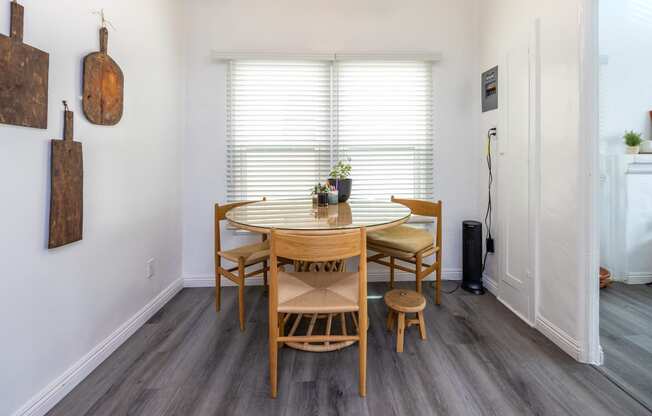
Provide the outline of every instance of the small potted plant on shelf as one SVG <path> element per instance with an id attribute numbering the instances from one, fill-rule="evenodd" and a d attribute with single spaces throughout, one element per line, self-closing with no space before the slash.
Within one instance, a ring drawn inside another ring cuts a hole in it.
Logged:
<path id="1" fill-rule="evenodd" d="M 642 141 L 641 134 L 633 131 L 627 131 L 624 136 L 624 140 L 626 147 L 626 154 L 639 154 L 640 145 Z"/>
<path id="2" fill-rule="evenodd" d="M 329 183 L 334 186 L 338 193 L 338 203 L 346 202 L 350 197 L 352 185 L 352 180 L 350 176 L 352 168 L 348 160 L 339 160 L 335 166 L 333 166 L 329 175 Z"/>
<path id="3" fill-rule="evenodd" d="M 313 188 L 313 206 L 316 202 L 316 205 L 320 207 L 324 207 L 328 205 L 328 200 L 330 189 L 329 185 L 323 184 L 316 184 Z"/>

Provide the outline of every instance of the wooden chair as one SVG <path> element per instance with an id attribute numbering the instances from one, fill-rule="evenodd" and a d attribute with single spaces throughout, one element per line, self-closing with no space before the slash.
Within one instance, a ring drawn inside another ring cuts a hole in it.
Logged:
<path id="1" fill-rule="evenodd" d="M 229 250 L 222 251 L 221 246 L 221 241 L 220 222 L 226 219 L 226 213 L 234 208 L 259 201 L 242 201 L 223 205 L 215 204 L 215 288 L 216 310 L 219 312 L 221 307 L 221 277 L 223 276 L 227 278 L 238 285 L 238 301 L 240 330 L 244 332 L 245 324 L 245 309 L 244 298 L 245 280 L 247 278 L 263 274 L 264 282 L 267 286 L 267 279 L 269 251 L 269 244 L 267 240 L 267 236 L 263 234 L 261 243 L 257 243 L 239 247 Z M 262 263 L 262 268 L 246 273 L 246 267 Z M 228 269 L 222 267 L 222 258 L 230 262 L 237 265 Z M 262 201 L 267 200 L 263 197 Z"/>
<path id="2" fill-rule="evenodd" d="M 399 199 L 392 197 L 392 202 L 400 203 L 411 209 L 412 214 L 436 218 L 436 229 L 434 235 L 423 229 L 407 225 L 402 225 L 379 231 L 369 233 L 367 239 L 368 249 L 378 253 L 368 257 L 368 261 L 380 264 L 390 268 L 390 288 L 394 288 L 395 269 L 415 274 L 416 278 L 416 291 L 421 294 L 421 281 L 432 273 L 436 272 L 435 301 L 438 306 L 441 300 L 442 224 L 442 201 L 434 202 L 410 199 Z M 431 264 L 424 263 L 424 258 L 434 254 L 436 260 Z M 397 260 L 414 265 L 414 268 L 397 263 Z M 389 261 L 385 260 L 389 256 Z"/>
<path id="3" fill-rule="evenodd" d="M 363 398 L 366 394 L 366 363 L 368 319 L 367 312 L 366 230 L 358 230 L 332 234 L 320 235 L 295 234 L 273 230 L 271 234 L 271 276 L 269 288 L 269 357 L 271 396 L 275 398 L 277 394 L 277 364 L 279 343 L 294 343 L 359 341 L 359 393 Z M 313 335 L 311 331 L 304 336 L 285 335 L 284 327 L 285 317 L 291 314 L 310 314 L 314 316 L 312 326 L 317 315 L 350 313 L 357 314 L 357 334 L 330 335 L 330 318 L 324 335 Z M 310 272 L 286 272 L 278 268 L 279 257 L 302 262 L 312 262 L 319 263 L 350 258 L 360 256 L 359 268 L 358 272 Z"/>

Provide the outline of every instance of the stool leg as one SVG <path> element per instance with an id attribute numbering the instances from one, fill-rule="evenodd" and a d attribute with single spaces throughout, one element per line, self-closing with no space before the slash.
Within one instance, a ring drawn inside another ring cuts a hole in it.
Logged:
<path id="1" fill-rule="evenodd" d="M 419 327 L 420 335 L 421 339 L 424 340 L 426 339 L 426 332 L 425 321 L 423 315 L 423 311 L 421 311 L 417 313 L 419 323 Z"/>
<path id="2" fill-rule="evenodd" d="M 402 312 L 398 312 L 398 319 L 397 342 L 397 352 L 403 352 L 404 337 L 405 325 L 405 314 Z"/>
<path id="3" fill-rule="evenodd" d="M 390 289 L 394 289 L 395 271 L 394 269 L 395 265 L 395 258 L 391 256 L 390 257 Z"/>
<path id="4" fill-rule="evenodd" d="M 389 309 L 388 312 L 386 326 L 387 324 L 387 330 L 392 333 L 394 321 L 394 311 L 391 309 Z"/>

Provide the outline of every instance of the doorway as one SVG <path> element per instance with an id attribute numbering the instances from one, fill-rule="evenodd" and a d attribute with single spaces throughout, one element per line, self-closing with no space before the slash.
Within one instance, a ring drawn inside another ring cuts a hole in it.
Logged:
<path id="1" fill-rule="evenodd" d="M 652 80 L 649 69 L 652 65 L 652 4 L 647 0 L 599 0 L 598 5 L 598 58 L 599 111 L 598 143 L 599 155 L 598 219 L 600 239 L 599 256 L 602 277 L 599 297 L 600 337 L 604 358 L 599 370 L 645 406 L 652 410 L 652 286 L 652 167 Z"/>

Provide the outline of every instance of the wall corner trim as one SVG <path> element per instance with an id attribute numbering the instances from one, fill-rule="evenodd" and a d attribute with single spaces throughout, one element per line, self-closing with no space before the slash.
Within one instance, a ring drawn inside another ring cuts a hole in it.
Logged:
<path id="1" fill-rule="evenodd" d="M 543 334 L 561 349 L 577 361 L 580 361 L 581 351 L 580 343 L 564 331 L 553 324 L 542 316 L 537 316 L 535 328 Z"/>
<path id="2" fill-rule="evenodd" d="M 14 412 L 12 416 L 43 416 L 51 409 L 129 338 L 183 288 L 183 280 L 179 277 L 153 299 L 84 356 L 21 407 Z"/>

